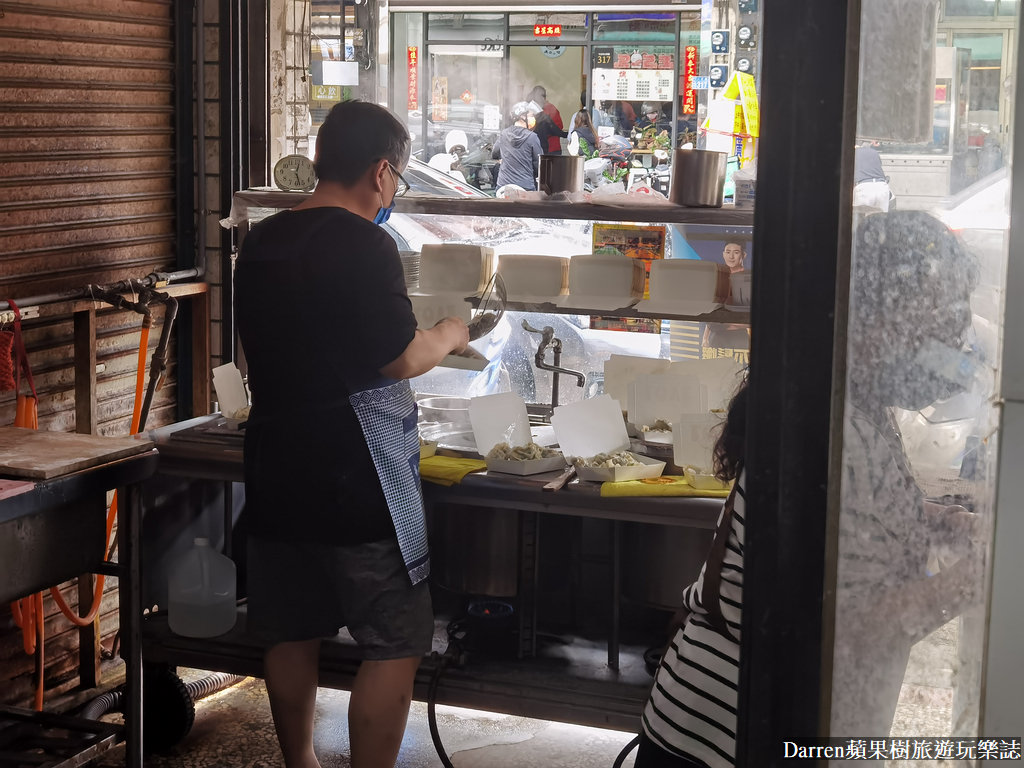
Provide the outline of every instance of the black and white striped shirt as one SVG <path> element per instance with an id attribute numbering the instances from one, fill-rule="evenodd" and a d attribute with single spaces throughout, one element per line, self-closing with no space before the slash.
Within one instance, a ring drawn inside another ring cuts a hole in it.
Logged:
<path id="1" fill-rule="evenodd" d="M 730 634 L 728 639 L 715 630 L 707 620 L 707 612 L 701 602 L 706 563 L 702 568 L 698 579 L 683 592 L 684 604 L 691 612 L 683 627 L 676 633 L 656 675 L 655 684 L 642 716 L 644 730 L 650 739 L 668 752 L 707 764 L 711 768 L 726 768 L 734 765 L 740 632 L 743 584 L 743 556 L 745 501 L 745 473 L 737 481 L 729 539 L 721 569 L 720 608 Z"/>

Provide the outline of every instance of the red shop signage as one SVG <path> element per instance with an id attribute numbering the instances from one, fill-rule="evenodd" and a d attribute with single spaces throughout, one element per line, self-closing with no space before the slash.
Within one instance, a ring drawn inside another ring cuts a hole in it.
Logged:
<path id="1" fill-rule="evenodd" d="M 418 110 L 418 46 L 409 46 L 407 50 L 408 74 L 408 110 Z"/>
<path id="2" fill-rule="evenodd" d="M 682 114 L 697 114 L 697 97 L 696 92 L 693 88 L 693 78 L 698 74 L 699 60 L 697 46 L 685 46 L 684 53 L 683 78 L 683 93 Z"/>

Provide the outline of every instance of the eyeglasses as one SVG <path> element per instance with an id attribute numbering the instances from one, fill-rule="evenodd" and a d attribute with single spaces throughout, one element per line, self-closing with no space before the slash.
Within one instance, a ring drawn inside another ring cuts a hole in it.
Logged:
<path id="1" fill-rule="evenodd" d="M 388 167 L 395 174 L 396 188 L 395 197 L 402 197 L 408 192 L 411 186 L 404 178 L 400 172 L 396 170 L 392 164 L 388 161 Z"/>

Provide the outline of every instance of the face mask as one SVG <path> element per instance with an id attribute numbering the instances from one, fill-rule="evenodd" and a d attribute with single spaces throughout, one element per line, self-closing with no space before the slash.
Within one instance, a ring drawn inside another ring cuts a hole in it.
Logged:
<path id="1" fill-rule="evenodd" d="M 373 220 L 373 224 L 381 225 L 385 223 L 389 218 L 394 206 L 394 199 L 389 207 L 380 207 Z"/>

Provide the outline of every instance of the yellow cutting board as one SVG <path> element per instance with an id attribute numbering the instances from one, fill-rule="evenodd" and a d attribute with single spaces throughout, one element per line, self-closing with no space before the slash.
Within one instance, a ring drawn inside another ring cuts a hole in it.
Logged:
<path id="1" fill-rule="evenodd" d="M 0 475 L 38 479 L 52 478 L 151 450 L 154 446 L 153 441 L 131 437 L 105 437 L 73 433 L 51 432 L 13 427 L 0 427 Z"/>

